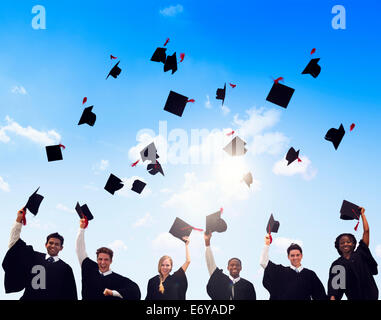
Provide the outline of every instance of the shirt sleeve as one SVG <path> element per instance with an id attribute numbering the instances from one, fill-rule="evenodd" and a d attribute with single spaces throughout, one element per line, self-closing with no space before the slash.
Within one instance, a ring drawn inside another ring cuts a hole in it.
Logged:
<path id="1" fill-rule="evenodd" d="M 265 270 L 267 266 L 269 261 L 269 245 L 265 245 L 262 251 L 262 253 L 260 259 L 260 264 Z"/>
<path id="2" fill-rule="evenodd" d="M 212 251 L 209 245 L 208 247 L 207 245 L 205 253 L 207 266 L 209 273 L 210 277 L 212 275 L 216 268 L 216 266 Z"/>
<path id="3" fill-rule="evenodd" d="M 85 242 L 84 237 L 85 229 L 80 228 L 78 232 L 76 243 L 76 251 L 80 265 L 82 265 L 82 263 L 88 256 L 86 252 Z"/>
<path id="4" fill-rule="evenodd" d="M 11 230 L 9 243 L 8 246 L 9 250 L 20 238 L 21 231 L 22 227 L 22 223 L 16 222 L 15 223 Z"/>
<path id="5" fill-rule="evenodd" d="M 123 299 L 123 297 L 118 291 L 114 290 L 112 290 L 112 293 L 114 297 L 118 297 L 122 299 Z"/>

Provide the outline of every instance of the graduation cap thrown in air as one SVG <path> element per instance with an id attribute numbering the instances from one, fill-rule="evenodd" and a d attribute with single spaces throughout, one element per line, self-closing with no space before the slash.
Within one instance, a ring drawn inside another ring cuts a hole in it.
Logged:
<path id="1" fill-rule="evenodd" d="M 253 178 L 251 172 L 249 172 L 245 174 L 243 178 L 243 180 L 247 185 L 250 189 L 250 186 L 253 182 Z"/>
<path id="2" fill-rule="evenodd" d="M 170 70 L 172 70 L 172 74 L 174 74 L 177 70 L 177 61 L 176 52 L 171 56 L 167 56 L 164 66 L 164 72 L 166 72 Z"/>
<path id="3" fill-rule="evenodd" d="M 121 72 L 122 71 L 121 68 L 118 67 L 118 65 L 120 62 L 119 60 L 115 65 L 110 71 L 106 78 L 107 79 L 110 75 L 114 78 L 117 78 Z"/>
<path id="4" fill-rule="evenodd" d="M 357 220 L 359 221 L 359 219 L 361 215 L 361 208 L 358 206 L 348 201 L 344 200 L 343 201 L 340 211 L 340 219 L 345 220 Z M 357 230 L 359 223 L 359 222 L 358 222 L 355 227 L 354 229 Z"/>
<path id="5" fill-rule="evenodd" d="M 107 191 L 113 195 L 114 195 L 115 192 L 123 188 L 124 185 L 123 184 L 121 179 L 112 174 L 110 174 L 109 178 L 104 188 Z"/>
<path id="6" fill-rule="evenodd" d="M 167 48 L 159 47 L 155 50 L 155 51 L 150 60 L 156 62 L 162 62 L 164 64 L 166 61 L 166 52 Z"/>
<path id="7" fill-rule="evenodd" d="M 41 203 L 44 198 L 43 196 L 37 193 L 39 189 L 39 186 L 38 188 L 29 198 L 24 208 L 24 209 L 28 209 L 32 214 L 37 215 L 39 208 Z"/>
<path id="8" fill-rule="evenodd" d="M 49 162 L 54 161 L 63 160 L 62 152 L 61 151 L 61 147 L 66 148 L 61 144 L 58 145 L 46 146 L 46 150 L 48 161 Z"/>
<path id="9" fill-rule="evenodd" d="M 96 114 L 92 112 L 93 106 L 89 106 L 84 109 L 81 117 L 78 123 L 78 125 L 84 124 L 85 123 L 89 125 L 89 126 L 93 126 L 96 120 Z"/>
<path id="10" fill-rule="evenodd" d="M 345 131 L 343 125 L 341 124 L 339 128 L 340 129 L 333 128 L 329 129 L 326 134 L 325 137 L 325 139 L 332 142 L 334 146 L 334 147 L 336 151 L 338 147 L 341 142 L 344 135 L 345 135 Z"/>
<path id="11" fill-rule="evenodd" d="M 216 99 L 222 100 L 222 104 L 223 106 L 226 92 L 226 84 L 225 82 L 223 90 L 222 88 L 218 88 L 216 92 Z"/>
<path id="12" fill-rule="evenodd" d="M 246 142 L 241 139 L 237 136 L 238 137 L 233 138 L 231 142 L 224 147 L 223 150 L 227 152 L 229 155 L 233 156 L 237 156 L 244 155 L 247 151 L 246 147 L 245 149 Z"/>
<path id="13" fill-rule="evenodd" d="M 78 201 L 75 208 L 75 209 L 77 213 L 80 218 L 81 219 L 85 218 L 86 219 L 89 221 L 93 219 L 94 218 L 92 214 L 87 205 L 87 203 L 81 206 Z"/>
<path id="14" fill-rule="evenodd" d="M 184 96 L 173 91 L 170 91 L 165 105 L 164 110 L 181 117 L 184 111 L 187 102 L 194 102 L 194 100 L 192 99 L 188 100 L 188 97 Z"/>
<path id="15" fill-rule="evenodd" d="M 156 163 L 156 159 L 159 158 L 159 154 L 158 156 L 157 151 L 155 144 L 152 142 L 141 151 L 140 154 L 142 161 L 150 160 L 151 162 L 155 164 Z"/>
<path id="16" fill-rule="evenodd" d="M 317 78 L 317 77 L 320 73 L 321 69 L 320 65 L 318 65 L 320 58 L 313 58 L 315 59 L 311 59 L 310 61 L 303 71 L 302 74 L 310 74 L 312 77 Z"/>
<path id="17" fill-rule="evenodd" d="M 271 244 L 272 240 L 271 234 L 272 232 L 277 233 L 280 225 L 279 221 L 276 221 L 273 216 L 273 214 L 271 214 L 266 228 L 266 232 L 270 235 L 270 242 Z"/>
<path id="18" fill-rule="evenodd" d="M 286 159 L 288 162 L 287 166 L 293 162 L 298 159 L 299 160 L 300 160 L 299 157 L 299 151 L 301 150 L 296 151 L 292 146 L 287 153 L 286 155 Z"/>
<path id="19" fill-rule="evenodd" d="M 278 82 L 279 81 L 274 81 L 273 85 L 266 99 L 266 100 L 271 102 L 284 108 L 288 108 L 287 107 L 293 94 L 295 90 L 295 89 L 292 88 L 284 85 Z"/>
<path id="20" fill-rule="evenodd" d="M 207 216 L 206 217 L 206 233 L 209 234 L 213 232 L 220 232 L 218 233 L 225 232 L 227 229 L 227 225 L 225 221 L 221 218 L 222 210 L 220 210 L 216 212 Z"/>
<path id="21" fill-rule="evenodd" d="M 138 179 L 136 179 L 133 183 L 131 190 L 135 192 L 140 194 L 142 192 L 146 185 L 147 184 L 142 181 Z"/>
<path id="22" fill-rule="evenodd" d="M 157 160 L 156 163 L 152 163 L 147 166 L 147 171 L 152 175 L 156 175 L 159 171 L 164 177 L 164 173 L 160 163 Z"/>
<path id="23" fill-rule="evenodd" d="M 180 218 L 176 217 L 176 218 L 174 222 L 169 231 L 169 233 L 173 235 L 175 237 L 185 242 L 187 242 L 182 239 L 182 237 L 190 235 L 193 229 L 194 228 Z"/>

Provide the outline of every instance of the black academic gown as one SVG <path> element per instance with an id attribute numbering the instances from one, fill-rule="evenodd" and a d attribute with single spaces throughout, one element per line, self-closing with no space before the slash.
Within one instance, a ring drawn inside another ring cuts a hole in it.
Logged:
<path id="1" fill-rule="evenodd" d="M 106 288 L 112 290 L 118 291 L 123 298 L 123 300 L 140 300 L 141 296 L 140 290 L 137 284 L 131 280 L 114 272 L 105 276 L 101 274 L 97 263 L 87 257 L 83 261 L 81 266 L 82 272 L 82 300 L 121 300 L 121 297 L 105 296 L 103 293 Z"/>
<path id="2" fill-rule="evenodd" d="M 247 280 L 242 278 L 237 282 L 233 285 L 232 280 L 228 276 L 224 274 L 222 269 L 216 268 L 209 280 L 207 286 L 207 292 L 212 300 L 256 300 L 256 293 L 253 284 Z M 233 293 L 233 287 L 234 285 L 234 296 Z"/>
<path id="3" fill-rule="evenodd" d="M 6 293 L 18 292 L 25 289 L 23 296 L 19 299 L 24 300 L 77 300 L 77 294 L 74 276 L 71 267 L 60 259 L 56 262 L 49 262 L 45 260 L 46 254 L 34 251 L 32 246 L 26 244 L 23 240 L 19 239 L 7 252 L 2 264 L 5 274 L 4 283 Z M 42 284 L 41 280 L 36 281 L 32 279 L 41 279 L 43 276 L 42 266 L 45 271 L 45 289 L 41 288 Z"/>
<path id="4" fill-rule="evenodd" d="M 328 297 L 335 296 L 335 299 L 340 300 L 345 292 L 348 300 L 378 300 L 378 289 L 373 276 L 378 274 L 377 263 L 374 259 L 367 245 L 361 240 L 360 240 L 358 248 L 352 253 L 349 260 L 341 257 L 332 263 L 329 274 L 328 287 Z M 332 268 L 336 265 L 342 265 L 345 269 L 345 283 L 346 289 L 334 289 L 332 285 L 332 279 L 340 273 L 333 273 Z"/>
<path id="5" fill-rule="evenodd" d="M 304 267 L 301 272 L 297 272 L 290 267 L 285 267 L 282 265 L 275 264 L 269 260 L 267 267 L 265 268 L 263 280 L 263 286 L 270 292 L 270 300 L 326 300 L 328 299 L 323 285 L 320 280 L 314 272 Z"/>
<path id="6" fill-rule="evenodd" d="M 167 277 L 163 283 L 164 289 L 164 294 L 159 291 L 160 280 L 160 276 L 158 275 L 152 278 L 148 281 L 147 290 L 147 295 L 145 300 L 186 300 L 186 293 L 188 285 L 186 275 L 181 266 L 177 271 Z"/>

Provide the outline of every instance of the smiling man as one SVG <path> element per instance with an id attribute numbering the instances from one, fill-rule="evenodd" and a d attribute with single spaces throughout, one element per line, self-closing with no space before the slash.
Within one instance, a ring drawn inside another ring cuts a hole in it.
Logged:
<path id="1" fill-rule="evenodd" d="M 210 278 L 207 285 L 207 291 L 212 300 L 256 300 L 256 293 L 253 284 L 247 280 L 239 276 L 242 269 L 242 264 L 239 258 L 231 258 L 228 262 L 227 270 L 229 271 L 229 276 L 225 275 L 222 269 L 217 268 L 214 259 L 210 246 L 210 240 L 213 233 L 204 233 L 204 237 L 206 249 L 206 260 Z"/>
<path id="2" fill-rule="evenodd" d="M 302 248 L 297 244 L 291 244 L 287 250 L 287 253 L 291 266 L 287 267 L 275 264 L 270 260 L 268 255 L 270 244 L 270 236 L 268 233 L 265 238 L 265 245 L 260 260 L 260 265 L 265 269 L 264 273 L 263 282 L 264 287 L 270 292 L 270 300 L 327 300 L 328 298 L 323 285 L 317 276 L 313 271 L 303 267 L 301 264 L 302 257 L 303 259 Z"/>
<path id="3" fill-rule="evenodd" d="M 114 272 L 110 269 L 113 257 L 113 252 L 111 249 L 104 247 L 99 248 L 96 252 L 97 258 L 97 263 L 89 258 L 86 252 L 84 237 L 85 228 L 87 223 L 85 219 L 80 219 L 80 228 L 76 243 L 76 251 L 82 271 L 82 300 L 110 300 L 114 299 L 135 300 L 140 300 L 141 295 L 140 290 L 137 284 L 129 279 Z"/>
<path id="4" fill-rule="evenodd" d="M 45 246 L 47 254 L 35 251 L 32 246 L 28 245 L 20 238 L 24 209 L 18 211 L 15 225 L 12 227 L 9 245 L 9 249 L 3 261 L 3 266 L 5 273 L 5 281 L 4 279 L 6 293 L 17 292 L 25 289 L 24 293 L 20 300 L 77 300 L 77 294 L 75 281 L 72 268 L 58 257 L 59 252 L 63 249 L 64 238 L 60 234 L 56 233 L 48 235 Z"/>

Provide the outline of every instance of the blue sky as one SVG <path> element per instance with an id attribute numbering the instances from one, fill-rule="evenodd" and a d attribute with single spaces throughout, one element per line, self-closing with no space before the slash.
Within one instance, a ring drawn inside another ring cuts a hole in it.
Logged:
<path id="1" fill-rule="evenodd" d="M 128 1 L 64 1 L 24 1 L 3 3 L 0 15 L 0 36 L 2 47 L 0 54 L 0 208 L 1 212 L 0 253 L 5 256 L 10 230 L 18 211 L 37 187 L 45 198 L 36 217 L 29 214 L 21 238 L 43 252 L 46 235 L 58 231 L 66 238 L 61 258 L 72 266 L 80 293 L 80 269 L 74 248 L 79 221 L 74 209 L 76 202 L 87 203 L 95 217 L 85 233 L 89 256 L 94 258 L 97 247 L 110 246 L 116 250 L 112 269 L 136 281 L 145 297 L 148 279 L 157 274 L 157 261 L 165 253 L 174 257 L 174 270 L 185 262 L 184 245 L 167 233 L 176 216 L 199 228 L 205 228 L 205 216 L 224 207 L 223 216 L 228 225 L 227 233 L 213 234 L 212 246 L 217 266 L 224 269 L 230 256 L 238 256 L 243 262 L 242 277 L 252 281 L 260 299 L 268 299 L 268 293 L 263 287 L 259 261 L 267 221 L 271 213 L 280 221 L 280 231 L 274 237 L 269 257 L 275 262 L 288 265 L 285 249 L 292 240 L 301 242 L 304 250 L 303 266 L 316 271 L 326 288 L 329 266 L 338 256 L 333 244 L 337 234 L 350 231 L 360 240 L 362 224 L 354 233 L 354 223 L 338 219 L 340 207 L 344 199 L 365 207 L 371 230 L 370 248 L 378 263 L 381 257 L 380 208 L 378 200 L 381 179 L 379 142 L 381 117 L 379 81 L 380 23 L 378 17 L 381 5 L 376 1 L 294 1 L 147 1 L 143 3 Z M 192 231 L 190 247 L 192 262 L 188 270 L 188 299 L 208 299 L 205 288 L 208 278 L 201 232 Z M 166 176 L 150 176 L 142 164 L 131 167 L 140 149 L 154 140 Z M 150 61 L 151 54 L 170 37 L 167 52 L 186 53 L 175 74 L 163 73 L 161 64 Z M 148 184 L 141 196 L 125 188 L 113 196 L 103 189 L 110 172 L 124 179 L 128 185 L 133 177 L 139 177 Z M 288 108 L 284 109 L 265 100 L 274 79 L 279 77 L 295 91 Z M 170 89 L 197 101 L 188 103 L 182 118 L 162 110 Z M 231 158 L 221 150 L 232 139 L 225 134 L 232 130 L 247 142 L 248 151 L 243 157 Z M 83 110 L 82 100 L 85 95 L 97 116 L 94 127 L 76 125 Z M 327 130 L 343 123 L 346 133 L 337 151 L 324 137 Z M 332 29 L 332 6 L 342 4 L 346 10 L 346 30 Z M 45 145 L 59 143 L 66 145 L 63 161 L 47 163 Z M 32 7 L 38 4 L 46 8 L 46 30 L 32 29 Z M 312 47 L 317 49 L 312 57 L 319 57 L 322 71 L 316 79 L 301 73 L 311 57 Z M 110 54 L 119 58 L 122 72 L 117 79 L 104 80 L 112 64 Z M 284 156 L 291 146 L 300 150 L 301 162 L 285 167 Z M 227 93 L 223 109 L 214 92 L 227 82 Z M 254 182 L 250 189 L 240 181 L 247 171 L 252 171 Z M 191 136 L 197 130 L 206 132 L 201 144 L 196 144 Z M 17 299 L 21 294 L 6 295 L 0 289 L 0 299 Z M 195 161 L 200 156 L 212 155 L 210 161 Z M 348 131 L 351 123 L 357 124 L 353 132 Z M 237 84 L 234 90 L 228 83 Z"/>

